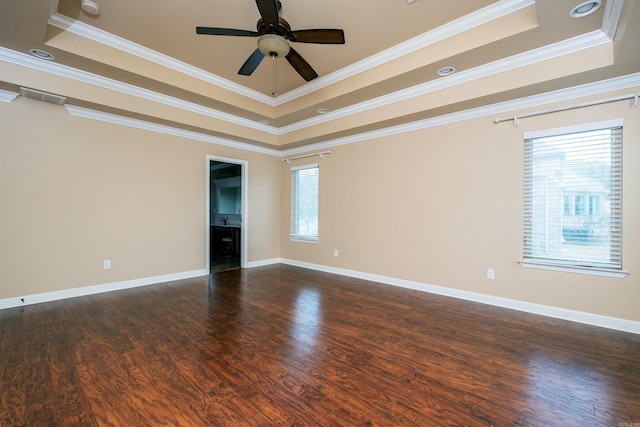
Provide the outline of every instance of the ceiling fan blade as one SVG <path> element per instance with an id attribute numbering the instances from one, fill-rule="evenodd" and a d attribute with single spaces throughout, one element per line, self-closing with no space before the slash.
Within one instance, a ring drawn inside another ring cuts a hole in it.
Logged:
<path id="1" fill-rule="evenodd" d="M 344 31 L 340 29 L 311 29 L 309 30 L 302 30 L 292 31 L 288 33 L 287 38 L 292 42 L 312 43 L 329 44 L 345 44 Z"/>
<path id="2" fill-rule="evenodd" d="M 256 49 L 249 57 L 242 66 L 238 73 L 238 74 L 243 75 L 250 76 L 257 68 L 263 60 L 265 56 L 259 49 Z"/>
<path id="3" fill-rule="evenodd" d="M 195 28 L 197 34 L 213 35 L 234 36 L 238 36 L 257 37 L 260 35 L 258 32 L 245 30 L 224 28 L 206 27 L 199 26 Z"/>
<path id="4" fill-rule="evenodd" d="M 278 0 L 256 0 L 256 3 L 261 16 L 265 24 L 274 28 L 277 28 L 279 24 L 278 13 Z"/>
<path id="5" fill-rule="evenodd" d="M 285 57 L 295 70 L 307 81 L 313 80 L 315 78 L 319 76 L 313 69 L 302 57 L 298 52 L 291 48 L 288 55 Z"/>

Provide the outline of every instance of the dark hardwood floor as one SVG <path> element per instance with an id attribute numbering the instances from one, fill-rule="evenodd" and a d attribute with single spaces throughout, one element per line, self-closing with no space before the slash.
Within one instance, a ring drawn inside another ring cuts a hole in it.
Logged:
<path id="1" fill-rule="evenodd" d="M 238 256 L 228 257 L 224 257 L 216 257 L 211 260 L 210 265 L 210 272 L 214 273 L 228 270 L 239 269 L 241 268 L 240 258 Z"/>
<path id="2" fill-rule="evenodd" d="M 640 336 L 572 323 L 284 265 L 220 272 L 207 277 L 0 311 L 0 426 L 386 426 L 638 426 L 640 422 Z"/>

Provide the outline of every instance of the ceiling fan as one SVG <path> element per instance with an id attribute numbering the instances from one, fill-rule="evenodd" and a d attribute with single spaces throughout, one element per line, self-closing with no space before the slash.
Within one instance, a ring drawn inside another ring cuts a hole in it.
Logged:
<path id="1" fill-rule="evenodd" d="M 253 52 L 239 70 L 238 74 L 249 76 L 254 72 L 266 55 L 275 58 L 284 56 L 296 71 L 307 81 L 309 81 L 319 76 L 300 54 L 291 47 L 289 42 L 328 44 L 345 44 L 344 33 L 342 29 L 324 29 L 292 30 L 288 22 L 279 16 L 281 5 L 280 0 L 255 0 L 261 17 L 257 23 L 257 31 L 223 28 L 196 26 L 196 34 L 254 37 L 258 37 L 258 48 Z"/>

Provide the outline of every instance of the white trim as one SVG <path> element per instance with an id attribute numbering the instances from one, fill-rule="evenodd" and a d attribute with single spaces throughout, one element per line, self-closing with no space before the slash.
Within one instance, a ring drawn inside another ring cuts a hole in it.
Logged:
<path id="1" fill-rule="evenodd" d="M 319 168 L 319 163 L 309 163 L 311 164 L 306 164 L 302 165 L 292 166 L 290 169 L 292 172 L 302 170 L 310 169 Z"/>
<path id="2" fill-rule="evenodd" d="M 148 48 L 79 21 L 74 20 L 61 14 L 55 13 L 47 21 L 51 25 L 101 44 L 114 48 L 134 56 L 139 57 L 159 65 L 176 71 L 241 95 L 273 106 L 273 98 L 269 96 L 213 74 Z"/>
<path id="3" fill-rule="evenodd" d="M 324 76 L 275 98 L 269 96 L 180 61 L 97 28 L 57 13 L 54 9 L 48 21 L 49 24 L 99 43 L 147 60 L 154 63 L 261 102 L 271 106 L 278 106 L 351 77 L 360 73 L 456 35 L 513 13 L 535 4 L 535 0 L 502 0 L 385 50 L 328 75 Z"/>
<path id="4" fill-rule="evenodd" d="M 276 156 L 280 156 L 281 152 L 277 150 L 257 146 L 252 144 L 244 143 L 228 139 L 217 137 L 164 125 L 132 118 L 71 105 L 64 105 L 69 113 L 74 116 L 96 120 L 114 124 L 136 128 L 201 141 L 248 151 Z"/>
<path id="5" fill-rule="evenodd" d="M 318 244 L 319 242 L 319 238 L 317 237 L 310 237 L 306 238 L 301 236 L 289 236 L 289 240 L 293 242 L 307 243 Z"/>
<path id="6" fill-rule="evenodd" d="M 281 151 L 204 134 L 117 115 L 70 105 L 65 105 L 70 114 L 81 117 L 113 123 L 221 145 L 254 152 L 283 157 L 350 144 L 453 123 L 488 116 L 492 116 L 534 107 L 620 90 L 628 89 L 640 86 L 640 73 L 635 73 L 598 82 L 581 85 L 546 93 L 484 106 L 449 114 L 340 138 Z"/>
<path id="7" fill-rule="evenodd" d="M 208 272 L 210 269 L 210 226 L 212 225 L 210 222 L 211 215 L 210 214 L 211 198 L 210 177 L 211 173 L 210 164 L 211 161 L 216 161 L 238 165 L 241 167 L 241 194 L 242 214 L 240 229 L 241 246 L 240 261 L 240 267 L 245 268 L 247 263 L 248 245 L 248 226 L 249 222 L 248 195 L 248 161 L 212 155 L 206 155 L 206 193 L 205 197 L 206 203 L 206 228 L 205 265 Z"/>
<path id="8" fill-rule="evenodd" d="M 568 264 L 553 263 L 534 259 L 526 259 L 518 261 L 522 267 L 561 272 L 591 275 L 601 276 L 613 278 L 625 278 L 629 273 L 623 270 L 611 269 L 599 267 L 575 266 Z"/>
<path id="9" fill-rule="evenodd" d="M 444 79 L 437 79 L 347 107 L 278 128 L 230 114 L 121 82 L 55 63 L 39 60 L 28 55 L 0 47 L 0 59 L 13 63 L 68 78 L 166 105 L 267 133 L 273 135 L 280 136 L 316 125 L 370 110 L 468 82 L 554 58 L 611 42 L 604 32 L 597 30 L 580 36 L 506 58 L 468 70 L 459 72 Z M 277 98 L 286 98 L 285 93 Z"/>
<path id="10" fill-rule="evenodd" d="M 636 334 L 640 334 L 640 322 L 537 304 L 432 285 L 390 277 L 282 258 L 272 258 L 263 260 L 247 262 L 245 268 L 256 268 L 280 263 L 369 281 L 446 296 L 544 316 L 612 329 Z M 18 297 L 8 298 L 0 300 L 0 310 L 15 307 L 114 291 L 169 282 L 173 281 L 205 276 L 209 274 L 208 269 L 199 270 L 97 285 Z"/>
<path id="11" fill-rule="evenodd" d="M 53 62 L 41 60 L 25 54 L 2 47 L 0 47 L 0 59 L 14 64 L 49 73 L 73 80 L 154 102 L 202 115 L 267 133 L 277 135 L 279 131 L 275 128 L 261 123 L 207 107 L 136 86 Z"/>
<path id="12" fill-rule="evenodd" d="M 525 132 L 523 135 L 523 139 L 543 138 L 543 137 L 560 135 L 572 133 L 592 131 L 606 128 L 619 127 L 623 126 L 623 119 L 612 119 L 603 121 L 587 123 L 571 126 L 540 130 Z"/>
<path id="13" fill-rule="evenodd" d="M 560 319 L 632 333 L 640 335 L 640 322 L 555 307 L 477 293 L 390 277 L 310 263 L 288 259 L 283 259 L 280 261 L 284 264 L 361 279 L 450 297 L 529 313 L 548 317 Z"/>
<path id="14" fill-rule="evenodd" d="M 616 34 L 624 4 L 624 0 L 607 0 L 605 7 L 604 13 L 603 17 L 602 30 L 609 38 L 614 39 Z"/>
<path id="15" fill-rule="evenodd" d="M 450 22 L 378 53 L 330 74 L 314 80 L 293 90 L 278 96 L 275 100 L 275 106 L 280 105 L 309 94 L 313 92 L 344 80 L 418 50 L 455 36 L 476 27 L 508 15 L 535 4 L 535 0 L 503 0 Z"/>
<path id="16" fill-rule="evenodd" d="M 278 134 L 282 135 L 304 129 L 313 126 L 385 106 L 452 87 L 498 74 L 507 72 L 533 64 L 612 42 L 600 29 L 592 32 L 553 44 L 492 62 L 467 70 L 461 71 L 444 79 L 433 80 L 340 109 L 278 128 Z"/>
<path id="17" fill-rule="evenodd" d="M 319 169 L 319 163 L 313 163 L 298 165 L 290 167 L 291 187 L 291 212 L 296 211 L 296 216 L 298 215 L 297 208 L 297 197 L 294 197 L 294 188 L 293 181 L 298 181 L 298 174 L 294 173 L 302 170 Z M 294 220 L 293 214 L 290 219 L 290 229 L 289 240 L 295 242 L 318 244 L 319 242 L 319 229 L 317 235 L 313 236 L 304 235 L 297 233 L 293 235 L 294 227 Z M 295 224 L 296 232 L 299 224 Z M 320 181 L 316 180 L 318 187 Z M 319 212 L 316 212 L 316 216 L 319 216 Z M 296 209 L 293 209 L 295 205 Z"/>
<path id="18" fill-rule="evenodd" d="M 344 145 L 410 132 L 482 117 L 498 115 L 529 108 L 620 90 L 632 88 L 640 86 L 640 72 L 629 75 L 610 79 L 537 95 L 475 108 L 381 129 L 294 148 L 279 152 L 284 157 L 317 150 L 322 150 Z"/>
<path id="19" fill-rule="evenodd" d="M 316 150 L 322 150 L 330 148 L 404 133 L 487 116 L 492 116 L 553 103 L 620 90 L 623 90 L 640 86 L 640 72 L 629 75 L 545 93 L 541 94 L 443 115 L 427 119 L 362 133 L 281 151 L 208 135 L 126 117 L 71 105 L 64 105 L 71 115 L 82 117 L 177 136 L 275 156 L 285 157 Z"/>
<path id="20" fill-rule="evenodd" d="M 131 118 L 70 105 L 65 105 L 70 114 L 81 117 L 93 119 L 167 134 L 270 155 L 284 157 L 317 150 L 321 150 L 343 145 L 429 128 L 482 117 L 496 115 L 549 104 L 640 86 L 640 73 L 633 74 L 532 96 L 471 109 L 381 129 L 281 151 L 199 133 Z"/>
<path id="21" fill-rule="evenodd" d="M 254 268 L 272 265 L 283 263 L 281 258 L 271 258 L 273 259 L 268 259 L 256 261 L 247 262 L 246 267 L 247 268 Z"/>
<path id="22" fill-rule="evenodd" d="M 0 90 L 0 101 L 9 103 L 15 100 L 19 95 L 19 93 L 14 92 L 1 89 Z"/>
<path id="23" fill-rule="evenodd" d="M 64 299 L 108 292 L 163 283 L 173 281 L 205 276 L 209 274 L 208 270 L 202 269 L 183 272 L 123 281 L 69 289 L 57 291 L 8 298 L 0 300 L 0 309 L 4 309 L 21 306 L 49 302 Z"/>
<path id="24" fill-rule="evenodd" d="M 266 125 L 247 119 L 104 77 L 52 62 L 42 61 L 31 56 L 0 47 L 0 59 L 20 65 L 156 102 L 278 136 L 339 118 L 344 117 L 470 81 L 600 45 L 611 41 L 609 34 L 612 30 L 604 31 L 604 26 L 615 28 L 620 16 L 613 11 L 605 16 L 602 29 L 586 34 L 458 73 L 445 79 L 439 79 L 409 88 L 320 116 L 314 117 L 279 128 Z M 462 31 L 535 4 L 534 0 L 503 0 L 387 50 L 323 78 L 318 79 L 274 99 L 179 61 L 83 23 L 55 13 L 49 19 L 50 24 L 98 42 L 106 44 L 208 82 L 274 106 L 285 103 L 363 71 L 411 52 L 437 40 L 452 36 Z M 623 0 L 613 0 L 617 9 Z"/>

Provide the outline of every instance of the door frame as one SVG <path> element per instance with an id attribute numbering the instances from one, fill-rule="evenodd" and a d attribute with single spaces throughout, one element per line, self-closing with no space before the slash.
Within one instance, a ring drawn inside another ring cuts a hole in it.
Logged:
<path id="1" fill-rule="evenodd" d="M 222 162 L 241 166 L 241 205 L 242 218 L 240 230 L 241 243 L 240 258 L 240 268 L 246 268 L 248 248 L 248 235 L 247 231 L 248 217 L 248 161 L 212 155 L 206 155 L 206 193 L 205 197 L 206 203 L 206 218 L 205 261 L 207 271 L 210 271 L 211 266 L 210 257 L 210 243 L 211 189 L 211 174 L 210 165 L 211 161 Z"/>

